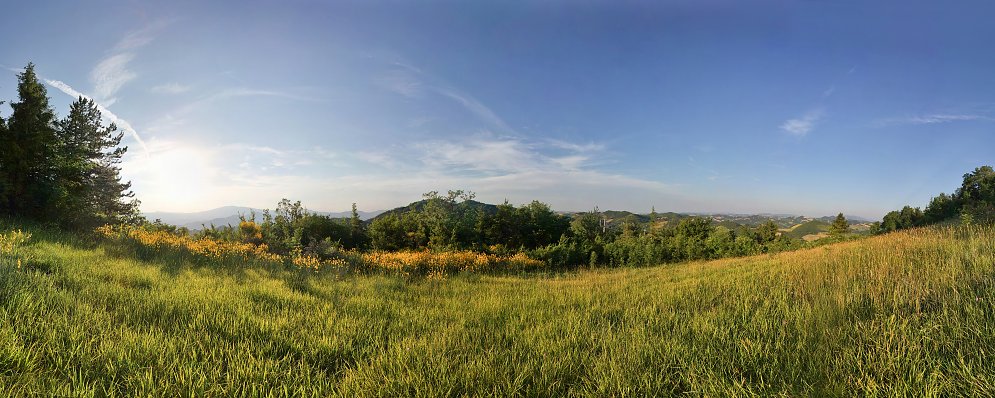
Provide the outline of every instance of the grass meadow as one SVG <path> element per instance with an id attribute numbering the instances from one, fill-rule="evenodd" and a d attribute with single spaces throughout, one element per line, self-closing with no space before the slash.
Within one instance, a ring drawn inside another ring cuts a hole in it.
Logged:
<path id="1" fill-rule="evenodd" d="M 230 269 L 159 258 L 138 260 L 81 238 L 36 228 L 29 242 L 0 257 L 0 396 L 478 396 L 482 395 L 561 396 L 800 396 L 805 395 L 932 396 L 995 395 L 995 229 L 988 227 L 940 227 L 914 230 L 794 252 L 745 258 L 643 268 L 585 270 L 569 273 L 461 274 L 440 278 L 316 274 L 293 269 Z"/>

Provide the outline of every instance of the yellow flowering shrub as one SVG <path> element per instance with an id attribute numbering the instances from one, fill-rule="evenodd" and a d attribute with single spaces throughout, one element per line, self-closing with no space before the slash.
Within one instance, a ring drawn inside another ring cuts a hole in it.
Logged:
<path id="1" fill-rule="evenodd" d="M 140 254 L 152 254 L 175 253 L 188 254 L 198 260 L 205 260 L 216 263 L 239 265 L 259 261 L 279 263 L 283 261 L 282 256 L 269 252 L 265 244 L 254 244 L 208 238 L 194 239 L 188 236 L 175 235 L 165 231 L 150 230 L 145 228 L 128 226 L 117 228 L 109 226 L 97 227 L 97 233 L 110 240 L 122 243 L 129 243 L 138 250 Z"/>
<path id="2" fill-rule="evenodd" d="M 334 259 L 322 260 L 314 256 L 308 255 L 300 255 L 291 257 L 291 263 L 299 269 L 317 272 L 325 270 L 331 267 L 344 267 L 348 265 L 346 261 L 342 259 Z"/>
<path id="3" fill-rule="evenodd" d="M 29 241 L 32 235 L 28 232 L 25 232 L 21 230 L 13 230 L 7 233 L 0 234 L 0 258 L 5 259 L 10 259 L 12 264 L 15 264 L 18 269 L 22 268 L 23 261 L 28 259 L 20 254 L 18 249 Z"/>
<path id="4" fill-rule="evenodd" d="M 243 242 L 247 243 L 256 244 L 262 243 L 262 231 L 260 226 L 253 221 L 246 221 L 244 220 L 239 223 L 239 229 Z"/>
<path id="5" fill-rule="evenodd" d="M 267 245 L 215 239 L 206 237 L 197 239 L 167 232 L 138 227 L 118 227 L 104 226 L 96 229 L 97 233 L 110 241 L 129 245 L 138 255 L 174 255 L 179 254 L 181 258 L 212 265 L 244 267 L 254 264 L 277 265 L 287 265 L 303 271 L 318 272 L 329 270 L 348 270 L 375 273 L 424 276 L 440 279 L 445 275 L 466 272 L 513 272 L 533 270 L 543 268 L 544 263 L 520 253 L 509 256 L 468 251 L 431 252 L 427 251 L 401 251 L 397 252 L 377 251 L 362 253 L 354 251 L 342 251 L 338 258 L 321 259 L 312 255 L 296 252 L 290 255 L 283 256 L 269 252 Z M 250 236 L 255 235 L 253 225 L 239 225 Z"/>
<path id="6" fill-rule="evenodd" d="M 13 255 L 15 250 L 29 241 L 31 237 L 30 233 L 19 230 L 14 230 L 4 234 L 0 234 L 0 254 L 9 255 Z"/>

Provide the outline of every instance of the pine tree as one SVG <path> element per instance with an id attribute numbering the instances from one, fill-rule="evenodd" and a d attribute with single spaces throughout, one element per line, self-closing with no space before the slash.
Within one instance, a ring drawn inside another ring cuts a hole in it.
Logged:
<path id="1" fill-rule="evenodd" d="M 7 132 L 0 137 L 0 178 L 4 183 L 0 197 L 5 203 L 2 207 L 9 214 L 42 219 L 54 216 L 51 211 L 54 200 L 58 195 L 55 174 L 56 165 L 55 156 L 58 144 L 55 131 L 55 114 L 49 104 L 46 89 L 38 80 L 33 64 L 29 63 L 18 77 L 18 91 L 19 101 L 11 104 L 13 112 L 8 121 Z"/>
<path id="2" fill-rule="evenodd" d="M 353 248 L 359 248 L 365 244 L 365 235 L 363 229 L 362 221 L 359 216 L 356 204 L 352 202 L 350 224 L 350 238 Z"/>
<path id="3" fill-rule="evenodd" d="M 757 227 L 756 231 L 755 236 L 757 243 L 762 245 L 766 245 L 773 242 L 777 239 L 778 233 L 778 226 L 773 220 L 769 220 Z"/>
<path id="4" fill-rule="evenodd" d="M 136 216 L 138 202 L 134 200 L 126 202 L 122 199 L 133 198 L 134 194 L 129 191 L 131 182 L 121 182 L 119 163 L 127 148 L 119 146 L 124 134 L 113 124 L 105 127 L 102 123 L 102 115 L 97 106 L 92 100 L 81 97 L 71 105 L 69 115 L 57 124 L 60 143 L 58 150 L 58 183 L 60 195 L 57 205 L 63 224 L 78 227 L 90 227 L 102 224 L 129 221 Z"/>
<path id="5" fill-rule="evenodd" d="M 843 213 L 839 213 L 836 217 L 834 221 L 831 225 L 829 229 L 830 235 L 837 236 L 843 235 L 850 232 L 850 227 L 848 222 Z"/>

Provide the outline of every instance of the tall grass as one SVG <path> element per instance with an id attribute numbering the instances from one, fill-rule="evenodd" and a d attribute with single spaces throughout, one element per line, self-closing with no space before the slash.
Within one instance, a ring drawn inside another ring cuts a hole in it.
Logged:
<path id="1" fill-rule="evenodd" d="M 539 396 L 754 395 L 895 395 L 938 396 L 995 394 L 995 231 L 987 226 L 916 230 L 796 252 L 662 267 L 587 271 L 548 277 L 459 275 L 443 280 L 409 279 L 384 275 L 336 277 L 281 269 L 219 268 L 108 256 L 106 251 L 45 230 L 33 230 L 32 242 L 20 249 L 40 267 L 18 269 L 0 262 L 0 394 L 82 396 L 398 396 L 523 395 Z"/>

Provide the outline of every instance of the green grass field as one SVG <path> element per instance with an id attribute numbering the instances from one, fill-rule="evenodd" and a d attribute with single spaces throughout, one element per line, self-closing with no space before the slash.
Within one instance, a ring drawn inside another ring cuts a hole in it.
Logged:
<path id="1" fill-rule="evenodd" d="M 0 260 L 0 396 L 427 396 L 496 395 L 561 396 L 776 395 L 991 396 L 995 390 L 995 229 L 950 227 L 916 230 L 784 254 L 649 268 L 583 271 L 572 274 L 507 276 L 457 275 L 441 281 L 368 276 L 311 276 L 294 271 L 234 271 L 110 257 L 103 248 L 63 235 L 38 229 L 22 253 L 33 258 L 19 269 L 12 259 Z"/>

